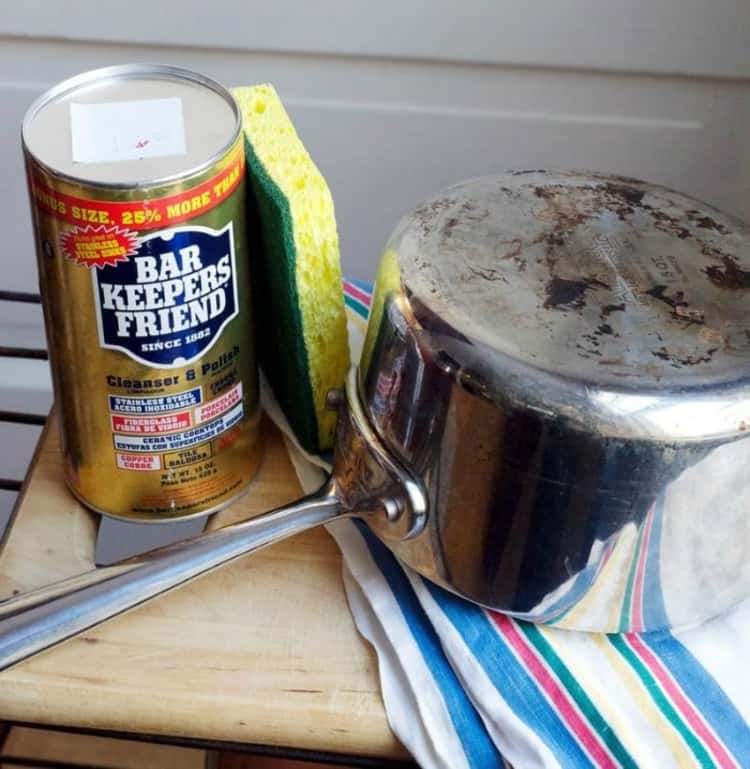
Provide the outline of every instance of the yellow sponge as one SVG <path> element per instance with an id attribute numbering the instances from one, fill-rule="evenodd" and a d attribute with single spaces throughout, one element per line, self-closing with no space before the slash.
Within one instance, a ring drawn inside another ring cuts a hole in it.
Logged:
<path id="1" fill-rule="evenodd" d="M 338 239 L 333 201 L 327 185 L 305 148 L 272 85 L 260 85 L 232 89 L 243 116 L 249 187 L 248 202 L 252 246 L 252 278 L 255 288 L 255 310 L 260 361 L 284 413 L 303 447 L 311 451 L 326 450 L 332 446 L 336 415 L 324 406 L 328 390 L 342 387 L 350 363 Z"/>

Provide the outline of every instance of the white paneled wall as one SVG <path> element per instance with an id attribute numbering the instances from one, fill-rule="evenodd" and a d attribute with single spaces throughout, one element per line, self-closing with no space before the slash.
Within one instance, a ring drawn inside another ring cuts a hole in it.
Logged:
<path id="1" fill-rule="evenodd" d="M 111 2 L 27 0 L 6 5 L 0 18 L 0 167 L 4 172 L 0 201 L 3 247 L 0 252 L 0 286 L 34 291 L 36 276 L 18 136 L 21 117 L 32 98 L 55 81 L 89 68 L 130 61 L 175 63 L 203 71 L 230 85 L 267 81 L 276 85 L 309 149 L 329 181 L 336 201 L 345 271 L 358 278 L 372 278 L 381 247 L 400 215 L 422 198 L 457 180 L 510 167 L 574 167 L 613 171 L 677 187 L 750 219 L 750 4 L 728 0 L 629 0 L 472 0 L 471 4 L 436 0 L 316 0 L 277 0 L 273 3 L 189 0 Z M 0 346 L 10 339 L 34 345 L 43 339 L 38 310 L 0 307 Z M 13 384 L 15 397 L 42 406 L 50 383 L 37 368 L 11 369 L 0 365 L 0 390 Z"/>

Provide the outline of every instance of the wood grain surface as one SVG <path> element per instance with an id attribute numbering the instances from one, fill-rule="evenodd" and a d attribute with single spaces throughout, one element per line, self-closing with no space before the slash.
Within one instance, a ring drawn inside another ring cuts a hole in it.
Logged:
<path id="1" fill-rule="evenodd" d="M 216 571 L 0 674 L 0 720 L 276 745 L 403 759 L 407 755 L 388 727 L 380 693 L 374 652 L 357 634 L 347 606 L 340 574 L 341 560 L 334 542 L 321 528 L 280 543 Z M 92 568 L 97 518 L 76 502 L 63 485 L 57 432 L 53 416 L 41 440 L 14 523 L 0 558 L 0 594 L 2 598 Z M 266 451 L 261 470 L 247 495 L 212 521 L 212 526 L 243 519 L 296 498 L 301 493 L 278 432 L 265 423 Z"/>

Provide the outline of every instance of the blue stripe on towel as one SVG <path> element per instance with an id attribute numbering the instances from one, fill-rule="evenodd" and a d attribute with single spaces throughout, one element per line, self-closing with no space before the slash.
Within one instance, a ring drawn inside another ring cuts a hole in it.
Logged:
<path id="1" fill-rule="evenodd" d="M 355 522 L 375 562 L 384 576 L 399 606 L 440 692 L 466 756 L 469 766 L 478 769 L 488 769 L 504 767 L 505 763 L 488 734 L 478 714 L 445 656 L 438 637 L 401 567 L 389 550 L 360 522 Z"/>

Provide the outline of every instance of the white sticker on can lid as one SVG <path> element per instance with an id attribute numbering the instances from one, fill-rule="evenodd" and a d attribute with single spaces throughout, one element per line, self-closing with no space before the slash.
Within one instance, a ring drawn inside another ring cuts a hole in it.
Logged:
<path id="1" fill-rule="evenodd" d="M 72 148 L 73 163 L 91 163 L 112 162 L 186 154 L 186 145 L 182 101 L 179 97 L 157 99 L 102 103 L 70 104 Z"/>

